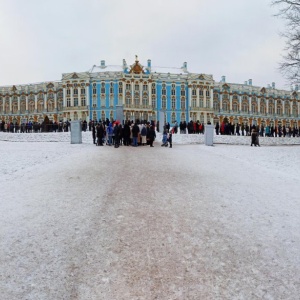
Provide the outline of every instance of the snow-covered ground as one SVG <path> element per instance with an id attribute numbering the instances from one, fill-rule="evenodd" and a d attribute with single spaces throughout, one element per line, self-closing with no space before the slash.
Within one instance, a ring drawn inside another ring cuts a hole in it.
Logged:
<path id="1" fill-rule="evenodd" d="M 216 136 L 213 148 L 203 145 L 203 135 L 173 135 L 173 149 L 161 147 L 159 134 L 153 147 L 96 147 L 92 144 L 91 133 L 87 132 L 83 134 L 83 145 L 70 145 L 70 133 L 33 134 L 18 134 L 0 133 L 1 202 L 0 211 L 0 299 L 119 299 L 299 299 L 300 281 L 300 138 L 260 138 L 261 147 L 250 147 L 250 137 Z"/>

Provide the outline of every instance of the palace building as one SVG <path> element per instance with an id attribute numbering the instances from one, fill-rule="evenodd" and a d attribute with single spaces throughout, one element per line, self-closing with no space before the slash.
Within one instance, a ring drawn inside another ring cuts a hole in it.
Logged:
<path id="1" fill-rule="evenodd" d="M 222 122 L 224 118 L 233 123 L 283 125 L 300 127 L 300 100 L 297 86 L 291 91 L 275 89 L 275 83 L 266 87 L 253 86 L 251 79 L 241 84 L 227 83 L 224 75 L 220 82 L 216 82 L 212 75 L 189 72 L 185 61 L 180 68 L 153 67 L 150 59 L 146 65 L 142 65 L 136 56 L 135 62 L 128 66 L 124 58 L 121 65 L 107 65 L 103 59 L 98 66 L 94 65 L 89 71 L 85 72 L 64 73 L 59 81 L 22 85 L 0 86 L 0 120 L 17 123 L 28 122 L 42 122 L 46 114 L 52 121 L 69 120 L 102 120 L 116 118 L 116 106 L 123 106 L 124 114 L 124 119 L 135 120 L 156 120 L 159 111 L 165 111 L 165 120 L 171 124 L 182 121 L 198 120 L 202 123 L 210 123 Z"/>

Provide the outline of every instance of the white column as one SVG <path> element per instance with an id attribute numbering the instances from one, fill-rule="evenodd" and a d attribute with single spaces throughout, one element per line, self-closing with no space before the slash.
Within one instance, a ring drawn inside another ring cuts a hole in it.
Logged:
<path id="1" fill-rule="evenodd" d="M 213 97 L 214 99 L 213 87 L 211 87 L 210 100 L 210 108 L 213 109 Z M 212 123 L 213 125 L 213 121 L 211 121 Z"/>
<path id="2" fill-rule="evenodd" d="M 18 108 L 18 113 L 20 113 L 20 97 L 18 94 L 17 98 Z"/>
<path id="3" fill-rule="evenodd" d="M 270 100 L 266 99 L 266 112 L 268 115 L 269 111 L 269 101 Z"/>
<path id="4" fill-rule="evenodd" d="M 249 110 L 248 111 L 252 113 L 252 108 L 251 103 L 252 97 L 251 94 L 248 98 L 248 104 Z"/>
<path id="5" fill-rule="evenodd" d="M 10 107 L 9 105 L 10 114 L 12 111 L 12 96 L 10 96 L 9 101 Z"/>
<path id="6" fill-rule="evenodd" d="M 86 88 L 86 105 L 90 105 L 90 94 L 89 91 L 90 93 L 89 86 L 90 85 L 86 85 L 85 90 Z"/>
<path id="7" fill-rule="evenodd" d="M 230 105 L 230 111 L 232 111 L 232 101 L 233 97 L 231 93 L 229 97 Z"/>
<path id="8" fill-rule="evenodd" d="M 131 91 L 132 97 L 130 106 L 132 107 L 131 104 L 132 105 L 134 104 L 134 84 L 135 86 L 134 82 L 131 82 Z"/>
<path id="9" fill-rule="evenodd" d="M 66 89 L 67 88 L 63 87 L 63 110 L 66 106 Z"/>
<path id="10" fill-rule="evenodd" d="M 35 101 L 34 99 L 35 102 L 35 111 L 37 111 L 37 95 L 35 92 L 34 97 Z"/>
<path id="11" fill-rule="evenodd" d="M 188 106 L 191 107 L 191 101 L 192 91 L 191 87 L 188 87 L 188 95 L 189 101 Z M 181 99 L 181 97 L 179 98 Z M 181 100 L 180 101 L 181 104 Z"/>
<path id="12" fill-rule="evenodd" d="M 152 105 L 152 95 L 151 97 L 152 93 L 151 95 L 152 89 L 151 91 L 152 85 L 152 83 L 148 83 L 148 90 L 149 102 L 149 106 L 151 109 Z"/>
<path id="13" fill-rule="evenodd" d="M 288 100 L 290 104 L 290 111 L 292 117 L 293 114 L 293 102 Z M 294 116 L 293 115 L 293 117 L 294 117 Z"/>
<path id="14" fill-rule="evenodd" d="M 275 105 L 274 114 L 277 115 L 277 100 L 274 100 Z"/>
<path id="15" fill-rule="evenodd" d="M 196 97 L 197 97 L 196 102 L 196 106 L 198 109 L 200 104 L 199 97 L 199 92 L 200 90 L 198 86 L 196 89 Z"/>
<path id="16" fill-rule="evenodd" d="M 74 86 L 70 87 L 70 91 L 71 95 L 70 93 L 71 101 L 71 107 L 74 107 L 74 96 L 73 91 L 73 87 Z"/>
<path id="17" fill-rule="evenodd" d="M 57 109 L 57 91 L 54 91 L 54 109 Z"/>
<path id="18" fill-rule="evenodd" d="M 222 104 L 223 103 L 222 100 L 222 93 L 218 94 L 220 95 L 220 111 L 223 111 Z"/>
<path id="19" fill-rule="evenodd" d="M 257 110 L 259 114 L 260 112 L 260 98 L 256 97 L 257 101 L 258 110 Z"/>
<path id="20" fill-rule="evenodd" d="M 142 108 L 143 102 L 142 100 L 143 96 L 143 82 L 140 82 L 139 85 L 140 91 L 139 89 L 140 100 L 139 98 L 140 102 L 139 100 L 140 106 L 140 108 Z"/>
<path id="21" fill-rule="evenodd" d="M 239 112 L 243 111 L 242 110 L 242 96 L 240 95 L 238 95 L 239 105 Z"/>
<path id="22" fill-rule="evenodd" d="M 48 93 L 44 92 L 44 110 L 47 111 L 47 94 Z"/>
<path id="23" fill-rule="evenodd" d="M 26 107 L 25 110 L 28 111 L 28 103 L 29 99 L 28 101 L 28 95 L 26 95 L 25 100 Z"/>
<path id="24" fill-rule="evenodd" d="M 285 113 L 285 100 L 282 100 L 282 109 L 283 111 L 282 112 L 284 116 Z"/>
<path id="25" fill-rule="evenodd" d="M 207 106 L 206 97 L 206 93 L 207 89 L 205 87 L 203 90 L 203 96 L 204 98 L 203 103 L 203 107 L 206 108 Z M 205 121 L 205 117 L 204 115 L 204 119 Z"/>
<path id="26" fill-rule="evenodd" d="M 3 114 L 5 111 L 5 106 L 6 98 L 4 95 L 3 100 L 2 107 L 3 105 L 2 109 L 3 107 Z M 6 111 L 6 113 L 7 113 L 7 112 Z"/>

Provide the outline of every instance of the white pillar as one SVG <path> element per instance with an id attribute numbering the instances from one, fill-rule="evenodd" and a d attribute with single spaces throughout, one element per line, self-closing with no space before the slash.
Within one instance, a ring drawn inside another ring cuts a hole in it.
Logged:
<path id="1" fill-rule="evenodd" d="M 269 101 L 270 100 L 266 99 L 266 112 L 268 115 L 269 111 Z"/>
<path id="2" fill-rule="evenodd" d="M 285 100 L 282 100 L 282 112 L 284 116 L 285 113 Z"/>
<path id="3" fill-rule="evenodd" d="M 70 87 L 70 91 L 71 95 L 70 93 L 71 101 L 71 107 L 74 107 L 74 96 L 73 91 L 73 87 L 74 86 Z"/>
<path id="4" fill-rule="evenodd" d="M 203 103 L 203 107 L 206 108 L 207 106 L 206 97 L 206 93 L 207 89 L 205 87 L 203 90 L 203 96 L 204 98 Z M 205 116 L 204 119 L 205 121 Z"/>
<path id="5" fill-rule="evenodd" d="M 231 93 L 229 97 L 230 107 L 230 113 L 232 110 L 232 101 L 233 97 Z"/>
<path id="6" fill-rule="evenodd" d="M 196 97 L 197 97 L 196 102 L 196 106 L 198 109 L 200 105 L 199 96 L 199 92 L 200 90 L 198 86 L 196 89 Z"/>
<path id="7" fill-rule="evenodd" d="M 243 111 L 242 110 L 242 96 L 240 95 L 238 95 L 239 105 L 239 112 Z"/>
<path id="8" fill-rule="evenodd" d="M 192 92 L 191 87 L 188 87 L 188 96 L 189 100 L 188 105 L 189 107 L 193 106 L 191 104 L 191 98 Z M 181 97 L 179 98 L 181 99 Z M 181 104 L 181 100 L 180 101 Z"/>
<path id="9" fill-rule="evenodd" d="M 149 103 L 149 107 L 152 108 L 152 95 L 151 97 L 152 93 L 151 95 L 152 90 L 151 92 L 152 84 L 153 83 L 148 83 L 148 91 Z"/>
<path id="10" fill-rule="evenodd" d="M 210 100 L 210 108 L 213 109 L 213 97 L 214 95 L 213 91 L 213 87 L 211 87 Z M 211 121 L 212 123 L 213 125 L 213 121 Z"/>
<path id="11" fill-rule="evenodd" d="M 252 113 L 252 108 L 251 103 L 252 97 L 253 96 L 249 95 L 248 100 L 248 107 L 249 107 L 248 111 Z"/>
<path id="12" fill-rule="evenodd" d="M 90 101 L 90 93 L 88 92 L 90 92 L 89 88 L 89 84 L 86 84 L 86 88 L 85 86 L 86 92 L 86 105 L 89 105 Z"/>
<path id="13" fill-rule="evenodd" d="M 9 105 L 10 103 L 9 108 L 11 114 L 12 111 L 12 98 L 10 95 L 9 100 Z"/>
<path id="14" fill-rule="evenodd" d="M 222 97 L 222 93 L 218 94 L 220 95 L 220 111 L 223 111 L 222 102 L 223 104 Z"/>
<path id="15" fill-rule="evenodd" d="M 57 93 L 58 92 L 54 91 L 54 108 L 57 109 Z"/>
<path id="16" fill-rule="evenodd" d="M 63 87 L 63 110 L 66 106 L 66 89 L 67 88 Z"/>
<path id="17" fill-rule="evenodd" d="M 25 99 L 25 103 L 26 107 L 25 110 L 28 111 L 28 100 L 29 102 L 28 98 L 28 94 L 26 94 Z"/>
<path id="18" fill-rule="evenodd" d="M 37 111 L 37 95 L 35 92 L 34 96 L 35 100 L 34 99 L 35 103 L 35 111 Z"/>
<path id="19" fill-rule="evenodd" d="M 288 100 L 290 105 L 290 108 L 291 116 L 295 117 L 293 115 L 293 102 Z"/>
<path id="20" fill-rule="evenodd" d="M 277 100 L 274 100 L 275 106 L 274 111 L 274 115 L 277 115 Z"/>
<path id="21" fill-rule="evenodd" d="M 257 101 L 258 110 L 257 110 L 259 114 L 260 112 L 260 98 L 256 97 Z"/>
<path id="22" fill-rule="evenodd" d="M 18 113 L 20 113 L 20 97 L 18 94 L 17 98 L 18 108 Z"/>
<path id="23" fill-rule="evenodd" d="M 44 110 L 47 111 L 47 94 L 48 93 L 44 92 Z"/>

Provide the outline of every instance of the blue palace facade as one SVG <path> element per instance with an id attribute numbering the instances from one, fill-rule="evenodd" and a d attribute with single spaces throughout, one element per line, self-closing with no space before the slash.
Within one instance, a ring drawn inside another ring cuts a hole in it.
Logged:
<path id="1" fill-rule="evenodd" d="M 141 65 L 137 57 L 133 64 L 127 65 L 125 58 L 121 65 L 107 65 L 103 59 L 98 66 L 94 65 L 89 71 L 68 73 L 62 74 L 62 79 L 57 81 L 31 84 L 7 86 L 0 86 L 0 121 L 19 123 L 31 121 L 40 123 L 46 115 L 53 121 L 67 120 L 116 119 L 116 106 L 123 105 L 124 119 L 135 120 L 157 120 L 158 112 L 162 110 L 165 114 L 165 120 L 171 124 L 182 121 L 198 120 L 202 123 L 210 123 L 222 122 L 224 118 L 233 123 L 275 125 L 300 126 L 300 101 L 297 85 L 289 91 L 276 89 L 275 83 L 262 87 L 252 85 L 252 80 L 250 79 L 241 84 L 227 82 L 224 75 L 220 81 L 216 82 L 212 75 L 189 72 L 186 61 L 180 68 L 154 67 L 149 59 L 145 65 Z"/>

